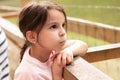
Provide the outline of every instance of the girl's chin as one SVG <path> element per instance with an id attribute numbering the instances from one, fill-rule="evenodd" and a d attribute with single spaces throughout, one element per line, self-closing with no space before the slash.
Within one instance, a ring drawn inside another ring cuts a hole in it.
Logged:
<path id="1" fill-rule="evenodd" d="M 59 48 L 59 49 L 54 50 L 57 52 L 58 52 L 62 50 L 63 50 L 63 48 Z"/>
<path id="2" fill-rule="evenodd" d="M 55 46 L 54 51 L 58 51 L 58 52 L 64 49 L 64 45 L 62 46 L 60 45 L 56 47 Z"/>

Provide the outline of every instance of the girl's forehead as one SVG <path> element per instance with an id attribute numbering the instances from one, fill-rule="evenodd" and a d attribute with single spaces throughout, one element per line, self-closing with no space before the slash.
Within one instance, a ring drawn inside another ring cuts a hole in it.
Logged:
<path id="1" fill-rule="evenodd" d="M 58 20 L 62 21 L 65 21 L 65 17 L 62 11 L 61 13 L 60 11 L 55 9 L 52 9 L 48 11 L 47 20 L 48 21 L 60 21 Z"/>

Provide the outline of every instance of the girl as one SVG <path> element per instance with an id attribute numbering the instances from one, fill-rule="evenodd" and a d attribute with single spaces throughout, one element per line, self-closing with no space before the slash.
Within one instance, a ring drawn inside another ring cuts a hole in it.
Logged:
<path id="1" fill-rule="evenodd" d="M 73 55 L 79 55 L 81 56 L 85 54 L 87 50 L 87 44 L 79 40 L 67 40 L 66 30 L 65 32 L 67 22 L 66 15 L 63 9 L 63 8 L 56 4 L 49 1 L 44 1 L 42 2 L 33 3 L 25 7 L 21 12 L 19 16 L 19 27 L 21 31 L 25 37 L 26 38 L 26 42 L 21 52 L 21 62 L 15 73 L 14 80 L 62 80 L 62 71 L 66 64 L 68 64 L 72 62 L 73 60 Z"/>

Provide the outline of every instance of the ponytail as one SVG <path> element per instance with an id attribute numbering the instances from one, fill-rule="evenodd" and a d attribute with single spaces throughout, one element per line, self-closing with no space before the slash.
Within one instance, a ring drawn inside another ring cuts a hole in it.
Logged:
<path id="1" fill-rule="evenodd" d="M 20 52 L 20 63 L 22 59 L 25 51 L 30 44 L 30 43 L 26 41 Z"/>

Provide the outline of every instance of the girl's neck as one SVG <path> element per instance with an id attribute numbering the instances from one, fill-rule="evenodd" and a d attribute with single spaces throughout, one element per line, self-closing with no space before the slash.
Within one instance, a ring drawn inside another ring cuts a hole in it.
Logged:
<path id="1" fill-rule="evenodd" d="M 50 55 L 51 51 L 49 51 L 45 49 L 42 49 L 38 48 L 40 49 L 33 47 L 32 46 L 29 53 L 31 54 L 29 55 L 35 58 L 44 63 L 45 62 L 48 60 Z"/>

